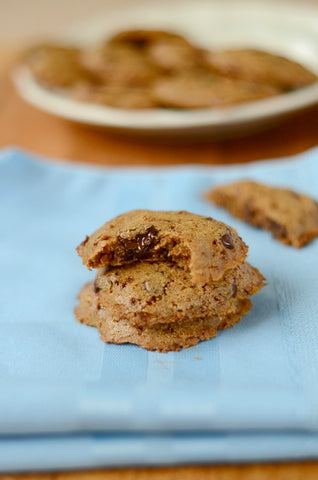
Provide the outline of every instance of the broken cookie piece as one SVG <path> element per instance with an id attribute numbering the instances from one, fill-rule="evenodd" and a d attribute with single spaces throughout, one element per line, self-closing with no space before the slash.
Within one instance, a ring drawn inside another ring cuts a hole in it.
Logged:
<path id="1" fill-rule="evenodd" d="M 83 264 L 89 268 L 95 268 L 119 266 L 140 261 L 147 261 L 151 262 L 160 261 L 171 262 L 191 273 L 193 283 L 203 284 L 211 280 L 217 280 L 221 278 L 226 270 L 233 268 L 246 258 L 248 247 L 238 235 L 236 230 L 210 217 L 206 217 L 183 211 L 164 211 L 134 210 L 121 215 L 108 222 L 84 240 L 77 249 L 78 254 L 82 257 Z"/>
<path id="2" fill-rule="evenodd" d="M 251 181 L 243 181 L 214 188 L 206 193 L 206 198 L 214 203 L 227 209 L 235 216 L 253 225 L 264 229 L 270 231 L 275 238 L 286 244 L 299 248 L 308 243 L 315 237 L 318 236 L 318 203 L 308 196 L 289 189 L 272 187 Z"/>

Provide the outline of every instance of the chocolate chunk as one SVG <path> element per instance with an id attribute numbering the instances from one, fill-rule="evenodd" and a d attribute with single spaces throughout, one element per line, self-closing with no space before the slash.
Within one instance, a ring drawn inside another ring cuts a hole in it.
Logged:
<path id="1" fill-rule="evenodd" d="M 155 246 L 158 241 L 157 236 L 157 230 L 152 226 L 147 229 L 145 233 L 136 235 L 134 238 L 124 238 L 119 235 L 119 240 L 125 249 L 126 251 L 125 256 L 126 260 L 135 258 L 140 259 L 149 257 L 151 249 Z"/>
<path id="2" fill-rule="evenodd" d="M 266 221 L 266 228 L 270 230 L 273 233 L 274 237 L 281 239 L 283 238 L 287 238 L 288 234 L 286 228 L 282 225 L 275 221 L 271 219 L 267 218 Z"/>
<path id="3" fill-rule="evenodd" d="M 235 298 L 237 293 L 237 286 L 236 284 L 232 284 L 232 298 Z"/>
<path id="4" fill-rule="evenodd" d="M 232 236 L 230 232 L 228 230 L 228 232 L 224 234 L 221 238 L 221 241 L 225 247 L 229 249 L 233 249 L 234 247 L 233 237 Z"/>
<path id="5" fill-rule="evenodd" d="M 100 289 L 96 283 L 96 281 L 94 281 L 93 287 L 95 295 L 96 294 L 100 291 Z"/>

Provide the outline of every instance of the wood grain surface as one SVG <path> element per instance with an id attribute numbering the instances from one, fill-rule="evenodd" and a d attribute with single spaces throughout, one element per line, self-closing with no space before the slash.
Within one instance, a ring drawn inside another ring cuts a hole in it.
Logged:
<path id="1" fill-rule="evenodd" d="M 274 158 L 298 153 L 318 144 L 318 107 L 304 112 L 265 132 L 237 139 L 190 144 L 168 144 L 151 142 L 139 139 L 127 138 L 69 123 L 39 111 L 23 102 L 16 94 L 7 75 L 17 58 L 16 48 L 1 46 L 0 51 L 0 147 L 15 146 L 27 149 L 38 154 L 58 159 L 66 159 L 89 163 L 120 166 L 131 165 L 167 165 L 191 163 L 204 164 L 226 164 L 251 161 L 263 158 Z M 318 480 L 318 462 L 209 466 L 196 466 L 169 468 L 140 468 L 75 472 L 12 474 L 0 475 L 0 480 L 142 480 L 260 480 Z"/>

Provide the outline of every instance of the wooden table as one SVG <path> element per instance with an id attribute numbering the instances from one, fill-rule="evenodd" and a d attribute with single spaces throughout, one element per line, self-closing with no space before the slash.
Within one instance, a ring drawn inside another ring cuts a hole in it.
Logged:
<path id="1" fill-rule="evenodd" d="M 123 166 L 128 165 L 166 165 L 191 163 L 204 164 L 227 164 L 295 154 L 318 144 L 318 107 L 314 108 L 286 121 L 282 124 L 265 132 L 243 138 L 225 141 L 182 145 L 170 144 L 156 144 L 141 140 L 116 136 L 103 131 L 97 131 L 65 122 L 41 112 L 29 106 L 19 99 L 11 85 L 7 74 L 16 56 L 15 50 L 2 47 L 0 51 L 0 147 L 15 145 L 46 156 L 98 164 Z M 162 480 L 285 480 L 318 480 L 318 462 L 221 466 L 201 466 L 170 468 L 149 468 L 60 473 L 13 475 L 0 475 L 0 480 L 34 479 L 43 480 Z"/>

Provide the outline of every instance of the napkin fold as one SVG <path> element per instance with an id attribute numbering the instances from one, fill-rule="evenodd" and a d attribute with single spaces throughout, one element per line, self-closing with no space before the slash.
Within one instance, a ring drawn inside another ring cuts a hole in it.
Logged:
<path id="1" fill-rule="evenodd" d="M 101 168 L 45 160 L 12 148 L 0 153 L 0 266 L 0 470 L 5 471 L 129 465 L 238 461 L 318 457 L 318 240 L 299 250 L 283 245 L 271 238 L 270 234 L 247 225 L 204 200 L 203 192 L 214 185 L 245 178 L 276 185 L 283 185 L 318 198 L 318 148 L 292 158 L 231 167 Z M 222 331 L 213 339 L 183 351 L 164 354 L 148 352 L 134 345 L 106 345 L 100 341 L 96 330 L 76 322 L 73 313 L 77 295 L 82 285 L 95 275 L 83 267 L 74 249 L 84 237 L 113 216 L 135 208 L 167 210 L 185 210 L 219 219 L 234 226 L 250 248 L 248 260 L 266 276 L 268 285 L 254 297 L 252 310 L 235 328 Z"/>

